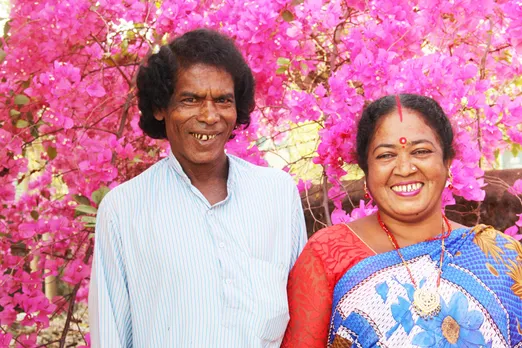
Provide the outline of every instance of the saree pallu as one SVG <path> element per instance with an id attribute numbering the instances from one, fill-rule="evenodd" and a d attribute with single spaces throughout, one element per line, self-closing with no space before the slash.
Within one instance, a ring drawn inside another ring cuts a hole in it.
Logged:
<path id="1" fill-rule="evenodd" d="M 407 270 L 396 251 L 376 255 L 366 258 L 347 271 L 335 285 L 328 342 L 331 347 L 522 347 L 522 244 L 490 227 L 481 225 L 472 229 L 464 228 L 454 230 L 445 240 L 446 249 L 438 292 L 441 298 L 441 311 L 431 319 L 420 318 L 413 308 L 413 296 L 415 289 Z M 418 286 L 429 290 L 436 289 L 441 249 L 441 240 L 432 240 L 400 249 Z"/>

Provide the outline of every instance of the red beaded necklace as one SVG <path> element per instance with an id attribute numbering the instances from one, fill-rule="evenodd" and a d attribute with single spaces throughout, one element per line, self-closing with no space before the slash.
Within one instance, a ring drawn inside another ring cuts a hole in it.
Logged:
<path id="1" fill-rule="evenodd" d="M 377 219 L 381 228 L 383 229 L 400 258 L 408 273 L 412 283 L 415 289 L 413 305 L 418 315 L 424 318 L 430 318 L 436 315 L 440 312 L 440 296 L 438 293 L 442 271 L 442 267 L 445 250 L 445 239 L 451 232 L 451 226 L 448 220 L 444 214 L 442 214 L 443 220 L 441 236 L 428 239 L 425 241 L 433 241 L 441 238 L 441 254 L 435 292 L 419 288 L 407 263 L 399 249 L 400 248 L 396 239 L 384 223 L 379 212 L 377 212 Z M 445 225 L 447 226 L 447 232 L 445 227 Z"/>

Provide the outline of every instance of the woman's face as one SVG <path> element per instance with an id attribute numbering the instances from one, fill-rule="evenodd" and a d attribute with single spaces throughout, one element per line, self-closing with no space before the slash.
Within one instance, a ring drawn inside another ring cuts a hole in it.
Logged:
<path id="1" fill-rule="evenodd" d="M 403 117 L 401 121 L 397 110 L 382 118 L 378 123 L 368 149 L 368 167 L 367 184 L 369 190 L 380 210 L 384 213 L 398 220 L 411 221 L 419 220 L 441 209 L 441 195 L 446 183 L 450 163 L 443 163 L 443 150 L 436 134 L 417 112 L 407 109 L 403 109 Z"/>

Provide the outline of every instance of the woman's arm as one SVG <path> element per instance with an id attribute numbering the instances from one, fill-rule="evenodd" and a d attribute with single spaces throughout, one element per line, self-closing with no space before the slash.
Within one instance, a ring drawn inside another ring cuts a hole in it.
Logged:
<path id="1" fill-rule="evenodd" d="M 331 313 L 333 287 L 331 287 L 324 267 L 323 262 L 313 249 L 312 244 L 314 242 L 309 242 L 305 247 L 296 262 L 289 276 L 288 287 L 287 286 L 290 316 L 290 320 L 281 346 L 285 348 L 302 347 L 312 348 L 327 347 L 328 331 Z"/>

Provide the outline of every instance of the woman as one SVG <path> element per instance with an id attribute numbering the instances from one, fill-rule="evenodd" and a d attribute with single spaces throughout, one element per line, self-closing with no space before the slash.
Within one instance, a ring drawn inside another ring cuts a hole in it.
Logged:
<path id="1" fill-rule="evenodd" d="M 515 240 L 487 226 L 465 227 L 447 219 L 441 210 L 441 198 L 443 190 L 451 178 L 449 169 L 454 156 L 452 128 L 441 107 L 432 99 L 416 95 L 404 94 L 380 98 L 366 108 L 358 125 L 357 150 L 359 164 L 366 176 L 366 186 L 378 208 L 378 213 L 347 224 L 336 225 L 319 231 L 312 236 L 293 268 L 288 284 L 290 319 L 282 347 L 522 347 L 522 245 Z"/>

